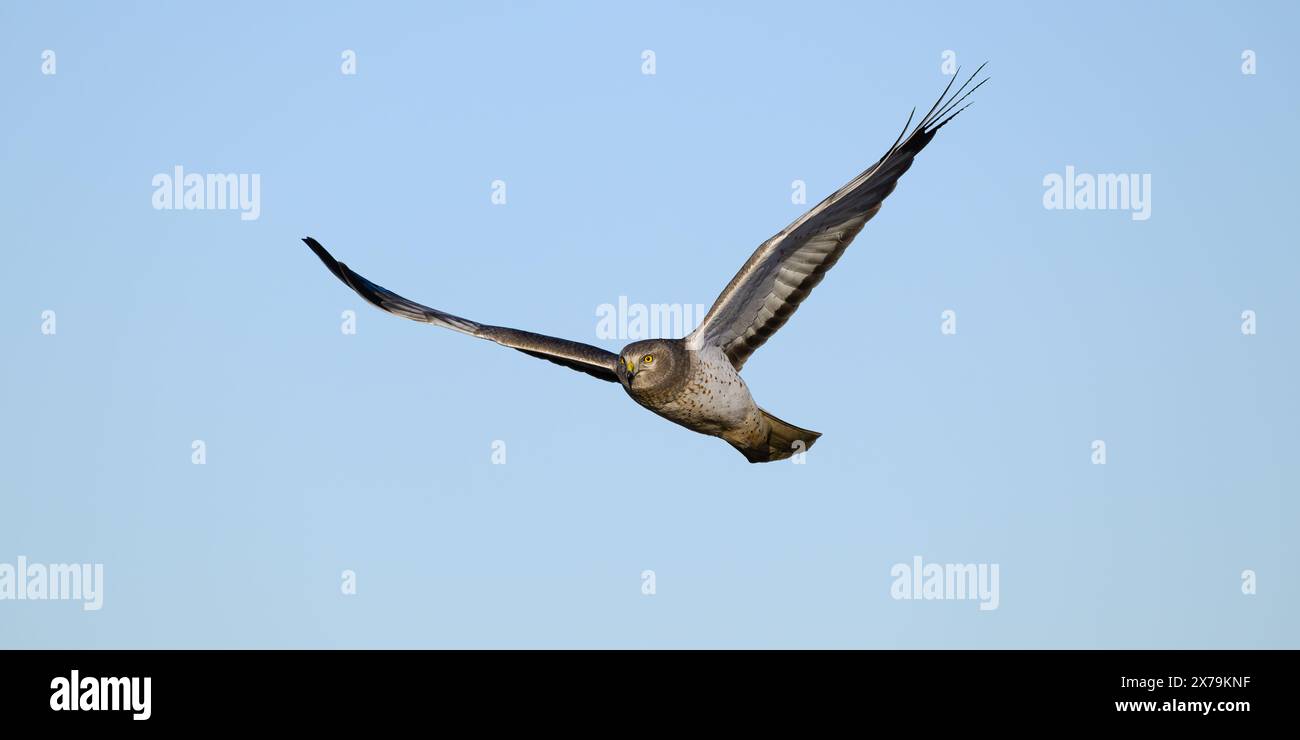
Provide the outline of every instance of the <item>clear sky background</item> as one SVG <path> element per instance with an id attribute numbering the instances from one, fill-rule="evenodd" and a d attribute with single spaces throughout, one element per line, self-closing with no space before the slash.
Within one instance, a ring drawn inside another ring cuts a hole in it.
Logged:
<path id="1" fill-rule="evenodd" d="M 0 562 L 104 563 L 104 608 L 86 613 L 77 603 L 0 601 L 0 647 L 1297 647 L 1300 324 L 1296 216 L 1300 92 L 1295 3 L 944 3 L 924 8 L 895 3 L 222 3 L 211 8 L 158 4 L 6 3 L 0 7 L 0 210 L 4 284 L 0 300 Z M 478 320 L 596 343 L 596 307 L 615 302 L 709 304 L 754 248 L 808 207 L 791 204 L 791 181 L 805 180 L 811 205 L 878 159 L 915 106 L 928 107 L 949 79 L 940 68 L 947 49 L 968 69 L 987 59 L 992 80 L 922 154 L 881 211 L 795 317 L 744 368 L 755 398 L 780 418 L 825 433 L 803 464 L 750 465 L 724 442 L 680 429 L 635 405 L 619 387 L 479 341 L 377 312 L 336 281 L 298 240 L 310 233 L 362 274 L 413 299 Z M 1082 172 L 1151 174 L 1151 219 L 1136 222 L 1124 211 L 1046 211 L 1042 179 L 1070 165 Z M 890 568 L 919 554 L 928 562 L 998 564 L 1001 603 L 892 600 Z M 192 173 L 259 173 L 262 212 L 154 210 L 152 178 L 179 165 Z M 957 312 L 957 335 L 940 333 L 942 311 Z M 357 75 L 341 74 L 343 50 L 356 51 Z M 191 464 L 192 440 L 206 442 L 207 464 Z M 56 75 L 40 73 L 44 49 L 57 53 Z M 357 311 L 357 334 L 341 333 L 343 311 Z M 341 594 L 342 571 L 355 571 L 357 594 Z M 490 202 L 495 179 L 507 182 L 507 204 Z M 1242 334 L 1244 310 L 1257 312 L 1257 335 Z M 1106 441 L 1107 464 L 1093 465 L 1092 441 Z M 493 440 L 506 442 L 507 464 L 492 465 Z M 41 334 L 45 310 L 57 312 L 57 334 Z M 1245 49 L 1256 52 L 1257 75 L 1241 73 Z M 656 75 L 641 74 L 645 49 L 656 52 Z M 654 570 L 656 594 L 642 595 L 642 571 Z M 1246 569 L 1257 573 L 1257 594 L 1241 593 Z"/>

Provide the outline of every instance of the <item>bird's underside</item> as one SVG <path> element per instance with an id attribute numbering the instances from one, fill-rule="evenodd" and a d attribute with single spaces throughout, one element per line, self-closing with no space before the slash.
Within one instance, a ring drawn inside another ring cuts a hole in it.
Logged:
<path id="1" fill-rule="evenodd" d="M 942 127 L 964 109 L 957 107 L 988 79 L 971 86 L 983 65 L 950 95 L 952 82 L 916 127 L 905 130 L 879 161 L 759 246 L 722 292 L 697 328 L 684 339 L 634 342 L 618 354 L 587 344 L 510 328 L 482 324 L 416 303 L 369 281 L 336 259 L 312 237 L 303 239 L 330 271 L 368 302 L 390 313 L 488 340 L 610 382 L 619 383 L 640 404 L 678 424 L 729 441 L 752 463 L 788 458 L 811 447 L 820 434 L 788 424 L 760 409 L 738 374 L 747 359 L 789 319 L 882 204 L 916 156 Z"/>

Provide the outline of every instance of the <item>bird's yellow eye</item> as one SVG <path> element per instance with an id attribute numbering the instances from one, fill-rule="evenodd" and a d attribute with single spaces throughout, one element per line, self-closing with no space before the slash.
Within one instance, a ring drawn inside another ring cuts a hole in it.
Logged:
<path id="1" fill-rule="evenodd" d="M 642 364 L 651 364 L 653 361 L 653 356 L 648 354 L 642 358 Z"/>

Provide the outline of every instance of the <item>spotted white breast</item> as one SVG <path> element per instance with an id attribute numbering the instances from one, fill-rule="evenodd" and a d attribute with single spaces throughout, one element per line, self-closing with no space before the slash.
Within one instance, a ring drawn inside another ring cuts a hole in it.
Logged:
<path id="1" fill-rule="evenodd" d="M 691 361 L 687 379 L 680 392 L 674 399 L 656 410 L 660 414 L 676 422 L 705 433 L 722 436 L 728 432 L 757 431 L 762 424 L 761 415 L 744 380 L 738 374 L 720 347 L 712 346 L 690 353 Z"/>

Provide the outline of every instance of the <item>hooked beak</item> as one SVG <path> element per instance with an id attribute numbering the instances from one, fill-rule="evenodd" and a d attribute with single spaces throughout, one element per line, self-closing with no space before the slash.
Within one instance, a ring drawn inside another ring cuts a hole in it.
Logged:
<path id="1" fill-rule="evenodd" d="M 631 359 L 625 359 L 624 361 L 627 373 L 627 379 L 629 384 L 637 372 L 637 369 Z"/>

